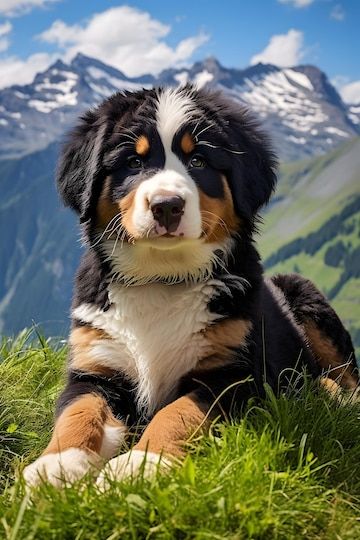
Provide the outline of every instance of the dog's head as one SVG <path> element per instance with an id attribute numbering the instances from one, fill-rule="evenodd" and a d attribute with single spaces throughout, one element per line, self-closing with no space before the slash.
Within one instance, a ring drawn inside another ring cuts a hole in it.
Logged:
<path id="1" fill-rule="evenodd" d="M 174 89 L 170 88 L 118 93 L 84 116 L 80 124 L 73 132 L 64 150 L 58 172 L 58 187 L 65 203 L 78 213 L 91 243 L 97 243 L 111 261 L 113 270 L 129 283 L 141 283 L 158 279 L 174 281 L 201 276 L 208 272 L 220 252 L 227 253 L 231 248 L 231 240 L 238 235 L 249 238 L 258 211 L 268 200 L 275 186 L 275 159 L 264 136 L 248 114 L 239 105 L 224 98 L 220 93 L 203 91 L 188 87 Z"/>

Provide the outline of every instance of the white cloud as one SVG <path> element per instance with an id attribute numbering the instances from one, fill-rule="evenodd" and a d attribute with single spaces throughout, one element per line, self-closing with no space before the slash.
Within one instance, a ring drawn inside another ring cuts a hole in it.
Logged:
<path id="1" fill-rule="evenodd" d="M 149 13 L 127 6 L 118 6 L 92 16 L 90 20 L 85 24 L 68 25 L 60 20 L 55 21 L 52 26 L 37 37 L 41 40 L 58 45 L 67 60 L 71 58 L 78 52 L 95 57 L 120 69 L 128 76 L 135 76 L 147 73 L 158 74 L 162 69 L 180 65 L 187 61 L 198 48 L 208 40 L 208 36 L 202 33 L 180 41 L 174 48 L 167 45 L 164 39 L 171 31 L 171 27 L 151 17 Z"/>
<path id="2" fill-rule="evenodd" d="M 19 16 L 29 12 L 33 9 L 37 7 L 43 7 L 47 4 L 59 1 L 60 0 L 0 0 L 0 14 L 8 16 Z"/>
<path id="3" fill-rule="evenodd" d="M 0 25 L 0 37 L 1 37 L 11 32 L 12 28 L 12 24 L 8 21 L 4 22 L 6 23 Z"/>
<path id="4" fill-rule="evenodd" d="M 279 3 L 292 5 L 292 6 L 296 8 L 300 8 L 300 9 L 308 6 L 312 4 L 315 0 L 278 0 Z"/>
<path id="5" fill-rule="evenodd" d="M 333 8 L 330 13 L 330 18 L 332 19 L 340 22 L 344 20 L 345 18 L 345 12 L 341 4 L 336 4 Z"/>
<path id="6" fill-rule="evenodd" d="M 0 24 L 0 52 L 4 52 L 5 51 L 9 48 L 10 42 L 8 37 L 6 36 L 11 32 L 12 28 L 12 24 L 7 21 L 3 24 Z"/>
<path id="7" fill-rule="evenodd" d="M 281 34 L 272 36 L 268 44 L 265 49 L 251 58 L 251 63 L 252 65 L 260 62 L 272 64 L 282 67 L 294 66 L 302 59 L 305 53 L 303 46 L 304 37 L 302 32 L 294 29 L 290 29 L 287 34 Z"/>
<path id="8" fill-rule="evenodd" d="M 30 56 L 25 60 L 22 60 L 16 57 L 0 58 L 0 71 L 1 75 L 0 82 L 0 88 L 3 88 L 15 84 L 21 85 L 31 83 L 36 73 L 47 68 L 51 62 L 55 60 L 54 57 L 46 53 L 38 53 Z"/>
<path id="9" fill-rule="evenodd" d="M 340 87 L 339 90 L 341 96 L 344 102 L 350 104 L 356 104 L 360 103 L 360 80 L 358 81 L 354 81 L 344 85 L 344 86 Z"/>
<path id="10" fill-rule="evenodd" d="M 6 23 L 0 25 L 0 52 L 3 52 L 7 50 L 10 44 L 10 42 L 7 36 L 11 31 L 12 27 L 11 23 L 7 21 Z"/>

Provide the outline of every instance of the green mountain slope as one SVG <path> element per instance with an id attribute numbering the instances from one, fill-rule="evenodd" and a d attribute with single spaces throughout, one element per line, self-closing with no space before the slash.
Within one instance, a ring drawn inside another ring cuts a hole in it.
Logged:
<path id="1" fill-rule="evenodd" d="M 54 186 L 54 170 L 58 148 L 53 145 L 44 150 L 17 160 L 0 161 L 0 172 L 2 196 L 0 203 L 0 333 L 14 333 L 35 323 L 41 325 L 46 332 L 59 335 L 67 331 L 72 279 L 76 267 L 80 247 L 78 241 L 74 218 L 69 211 L 62 209 Z"/>
<path id="2" fill-rule="evenodd" d="M 360 305 L 359 301 L 360 283 L 360 139 L 357 138 L 327 155 L 310 161 L 284 165 L 281 170 L 279 185 L 277 196 L 264 217 L 264 230 L 259 239 L 259 245 L 268 273 L 296 271 L 313 280 L 328 297 L 350 330 L 357 347 L 360 347 Z"/>
<path id="3" fill-rule="evenodd" d="M 328 154 L 314 159 L 283 165 L 280 170 L 280 178 L 276 193 L 264 216 L 265 225 L 262 229 L 262 233 L 259 242 L 262 254 L 266 258 L 280 247 L 297 237 L 305 235 L 315 230 L 331 217 L 339 212 L 349 201 L 352 196 L 360 193 L 360 138 L 356 138 Z"/>

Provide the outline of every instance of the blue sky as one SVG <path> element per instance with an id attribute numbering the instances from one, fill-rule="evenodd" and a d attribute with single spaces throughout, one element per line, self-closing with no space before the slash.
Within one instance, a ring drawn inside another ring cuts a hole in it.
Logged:
<path id="1" fill-rule="evenodd" d="M 78 51 L 95 56 L 114 65 L 129 75 L 137 75 L 147 72 L 157 73 L 163 68 L 183 65 L 210 55 L 216 56 L 224 66 L 241 68 L 258 61 L 284 65 L 311 63 L 317 65 L 342 89 L 343 96 L 360 95 L 360 67 L 358 59 L 360 47 L 360 0 L 224 0 L 220 1 L 190 0 L 172 2 L 165 0 L 119 2 L 111 0 L 0 0 L 0 85 L 29 82 L 37 71 L 44 69 L 58 56 L 68 61 Z"/>

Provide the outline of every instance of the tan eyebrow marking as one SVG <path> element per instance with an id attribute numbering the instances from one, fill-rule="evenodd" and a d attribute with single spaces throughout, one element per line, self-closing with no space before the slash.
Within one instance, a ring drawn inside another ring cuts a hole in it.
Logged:
<path id="1" fill-rule="evenodd" d="M 148 139 L 145 135 L 141 135 L 137 140 L 136 142 L 135 149 L 136 151 L 140 156 L 144 156 L 149 152 L 150 148 L 150 143 Z"/>
<path id="2" fill-rule="evenodd" d="M 184 153 L 187 154 L 191 153 L 194 149 L 195 148 L 195 144 L 193 139 L 191 135 L 187 132 L 185 132 L 181 140 L 181 148 Z"/>

